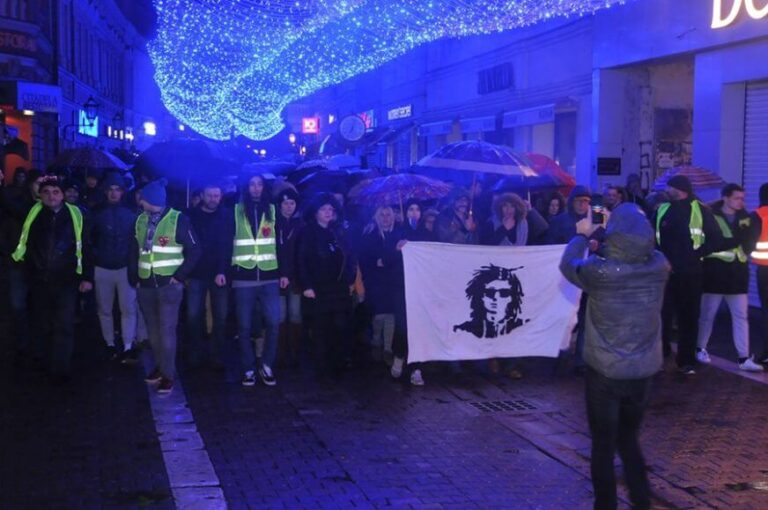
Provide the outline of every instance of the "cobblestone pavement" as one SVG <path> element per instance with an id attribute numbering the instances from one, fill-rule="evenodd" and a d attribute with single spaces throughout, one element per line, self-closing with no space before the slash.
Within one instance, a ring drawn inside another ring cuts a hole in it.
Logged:
<path id="1" fill-rule="evenodd" d="M 156 510 L 170 509 L 174 507 L 144 384 L 136 367 L 125 367 L 103 361 L 103 348 L 87 334 L 81 334 L 77 341 L 75 371 L 72 382 L 66 385 L 50 383 L 41 371 L 15 368 L 5 342 L 0 336 L 0 510 L 70 509 L 133 509 L 141 507 Z"/>
<path id="2" fill-rule="evenodd" d="M 427 386 L 419 388 L 391 380 L 383 366 L 359 367 L 336 382 L 318 382 L 299 371 L 277 370 L 278 386 L 246 388 L 224 382 L 223 374 L 205 370 L 182 372 L 186 399 L 228 504 L 231 509 L 309 508 L 520 509 L 588 509 L 592 503 L 589 467 L 589 442 L 583 402 L 583 379 L 574 375 L 566 363 L 531 359 L 524 366 L 525 378 L 518 381 L 488 375 L 484 363 L 468 364 L 459 380 L 437 365 L 426 368 Z M 127 370 L 84 357 L 74 382 L 68 387 L 52 387 L 35 374 L 11 369 L 7 359 L 0 368 L 0 509 L 73 508 L 174 508 L 169 483 L 145 388 L 138 370 Z M 708 366 L 693 377 L 682 378 L 671 368 L 657 376 L 642 439 L 659 508 L 768 509 L 768 460 L 764 459 L 768 436 L 768 375 L 751 380 Z M 711 352 L 727 357 L 734 356 L 726 321 L 719 320 Z M 622 508 L 629 508 L 622 488 Z"/>

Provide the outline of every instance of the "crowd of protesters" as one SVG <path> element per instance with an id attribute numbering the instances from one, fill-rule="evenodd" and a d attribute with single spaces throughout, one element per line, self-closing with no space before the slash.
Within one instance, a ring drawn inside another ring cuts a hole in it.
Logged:
<path id="1" fill-rule="evenodd" d="M 357 361 L 361 351 L 369 361 L 386 362 L 393 378 L 407 374 L 413 385 L 424 385 L 422 367 L 407 363 L 408 344 L 402 247 L 411 240 L 495 246 L 565 244 L 581 234 L 577 226 L 600 204 L 606 217 L 623 203 L 633 203 L 643 212 L 655 234 L 656 245 L 672 266 L 662 309 L 663 354 L 671 357 L 673 339 L 677 344 L 676 362 L 681 374 L 694 374 L 698 364 L 710 362 L 707 345 L 718 306 L 725 299 L 732 315 L 733 337 L 741 370 L 759 371 L 768 358 L 750 356 L 747 303 L 750 253 L 757 268 L 761 300 L 768 300 L 768 188 L 760 190 L 761 208 L 750 215 L 744 208 L 744 189 L 735 184 L 726 185 L 718 202 L 706 205 L 696 199 L 690 182 L 683 176 L 670 178 L 666 192 L 645 194 L 636 175 L 630 175 L 626 186 L 609 186 L 598 196 L 584 186 L 575 186 L 566 197 L 556 191 L 538 193 L 528 200 L 512 190 L 474 185 L 470 191 L 457 188 L 446 199 L 425 203 L 414 200 L 368 209 L 344 209 L 344 193 L 298 193 L 293 185 L 257 174 L 245 176 L 236 192 L 213 180 L 194 192 L 191 207 L 171 207 L 164 180 L 134 182 L 130 173 L 111 172 L 79 180 L 18 169 L 0 192 L 0 247 L 8 286 L 12 332 L 18 364 L 45 368 L 56 382 L 70 378 L 78 302 L 92 292 L 107 356 L 127 365 L 137 362 L 141 347 L 149 347 L 154 364 L 146 379 L 164 393 L 172 391 L 176 375 L 177 331 L 181 331 L 185 362 L 190 368 L 207 364 L 246 386 L 277 384 L 275 367 L 309 363 L 319 374 L 336 377 Z M 582 372 L 590 363 L 589 342 L 585 340 L 588 295 L 583 294 L 575 336 L 575 362 Z M 523 365 L 514 360 L 489 360 L 489 369 L 515 379 L 523 377 Z M 605 229 L 596 227 L 585 243 L 591 253 L 603 254 Z"/>

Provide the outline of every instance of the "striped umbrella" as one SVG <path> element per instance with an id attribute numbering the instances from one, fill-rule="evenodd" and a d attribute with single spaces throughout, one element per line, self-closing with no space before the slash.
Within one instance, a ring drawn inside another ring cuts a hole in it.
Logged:
<path id="1" fill-rule="evenodd" d="M 710 171 L 699 167 L 689 166 L 671 167 L 655 180 L 653 187 L 653 191 L 661 191 L 665 189 L 668 181 L 671 177 L 678 175 L 686 176 L 691 182 L 694 191 L 720 188 L 726 183 L 720 176 Z"/>
<path id="2" fill-rule="evenodd" d="M 446 180 L 456 180 L 448 177 L 454 172 L 489 173 L 500 174 L 508 176 L 533 177 L 537 175 L 526 158 L 505 147 L 481 141 L 463 141 L 449 144 L 422 159 L 415 164 L 415 171 L 429 176 Z M 460 181 L 465 179 L 459 176 Z"/>

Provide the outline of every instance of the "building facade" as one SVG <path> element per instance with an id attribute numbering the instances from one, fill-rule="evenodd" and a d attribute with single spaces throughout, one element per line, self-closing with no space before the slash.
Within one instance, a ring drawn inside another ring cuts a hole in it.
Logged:
<path id="1" fill-rule="evenodd" d="M 7 154 L 4 168 L 45 168 L 60 150 L 81 146 L 93 146 L 108 150 L 141 150 L 173 125 L 159 98 L 159 93 L 153 81 L 150 62 L 145 50 L 145 40 L 127 19 L 113 0 L 94 2 L 82 0 L 1 0 L 0 5 L 0 102 L 5 116 L 7 141 L 14 140 L 12 147 L 26 146 L 29 154 Z"/>

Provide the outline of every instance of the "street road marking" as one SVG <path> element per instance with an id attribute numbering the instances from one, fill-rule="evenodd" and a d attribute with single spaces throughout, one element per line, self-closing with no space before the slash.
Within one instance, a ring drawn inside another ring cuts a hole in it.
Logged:
<path id="1" fill-rule="evenodd" d="M 192 413 L 187 404 L 181 382 L 177 379 L 174 383 L 173 393 L 166 395 L 158 395 L 154 385 L 147 385 L 151 407 L 166 469 L 177 510 L 227 510 L 227 504 L 217 476 L 202 439 L 197 430 Z"/>

